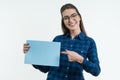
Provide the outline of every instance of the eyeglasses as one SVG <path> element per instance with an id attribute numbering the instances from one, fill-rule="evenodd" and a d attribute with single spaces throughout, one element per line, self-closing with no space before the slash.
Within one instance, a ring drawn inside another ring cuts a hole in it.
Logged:
<path id="1" fill-rule="evenodd" d="M 77 13 L 74 13 L 69 16 L 65 16 L 64 15 L 63 20 L 68 21 L 71 17 L 71 19 L 75 19 L 78 15 Z"/>

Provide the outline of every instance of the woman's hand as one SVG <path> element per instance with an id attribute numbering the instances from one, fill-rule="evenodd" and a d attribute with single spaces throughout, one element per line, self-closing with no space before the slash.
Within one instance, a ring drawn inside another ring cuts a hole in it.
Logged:
<path id="1" fill-rule="evenodd" d="M 24 45 L 23 43 L 23 52 L 26 53 L 29 49 L 30 48 L 29 44 L 25 43 Z"/>
<path id="2" fill-rule="evenodd" d="M 71 62 L 75 62 L 74 61 L 81 63 L 83 62 L 84 58 L 76 52 L 68 50 L 65 51 L 60 53 L 65 54 L 69 55 L 68 56 L 68 60 Z"/>

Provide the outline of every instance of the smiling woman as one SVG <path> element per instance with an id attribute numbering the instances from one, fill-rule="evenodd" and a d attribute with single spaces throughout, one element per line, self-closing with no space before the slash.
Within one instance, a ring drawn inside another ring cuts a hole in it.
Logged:
<path id="1" fill-rule="evenodd" d="M 69 31 L 79 30 L 77 31 L 79 34 L 80 30 L 80 26 L 79 28 L 80 21 L 80 17 L 74 9 L 66 9 L 68 10 L 64 10 L 63 14 L 62 12 L 63 20 L 64 24 L 65 24 L 67 29 L 69 29 Z"/>
<path id="2" fill-rule="evenodd" d="M 86 31 L 85 31 L 81 15 L 80 14 L 76 7 L 72 4 L 66 4 L 61 7 L 61 12 L 62 20 L 61 25 L 63 33 L 64 34 L 56 36 L 53 40 L 55 42 L 61 42 L 61 47 L 60 62 L 60 66 L 58 67 L 49 66 L 37 65 L 33 65 L 34 68 L 38 69 L 43 72 L 45 73 L 48 72 L 47 80 L 80 80 L 84 80 L 83 70 L 84 70 L 89 73 L 93 75 L 94 76 L 98 76 L 100 74 L 101 68 L 100 70 L 99 59 L 97 53 L 96 43 L 95 43 L 94 39 L 91 38 L 86 35 Z M 25 53 L 29 50 L 30 46 L 29 44 L 25 43 L 24 46 L 23 50 Z"/>
<path id="3" fill-rule="evenodd" d="M 69 27 L 70 25 L 73 26 L 71 25 L 75 26 L 74 25 L 81 28 L 80 29 L 86 36 L 87 35 L 85 30 L 84 27 L 81 15 L 78 10 L 75 6 L 71 4 L 73 6 L 67 5 L 69 6 L 63 6 L 61 9 L 62 22 L 61 20 L 62 24 L 62 29 L 64 34 L 68 33 L 69 31 L 70 30 L 66 27 Z M 68 23 L 68 26 L 67 25 Z M 78 30 L 79 30 L 79 29 L 78 29 Z"/>

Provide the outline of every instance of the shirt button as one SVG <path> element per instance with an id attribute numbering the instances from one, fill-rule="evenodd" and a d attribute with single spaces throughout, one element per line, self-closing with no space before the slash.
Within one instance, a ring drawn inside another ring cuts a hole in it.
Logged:
<path id="1" fill-rule="evenodd" d="M 73 47 L 73 45 L 70 45 L 70 47 Z"/>
<path id="2" fill-rule="evenodd" d="M 83 53 L 83 51 L 80 52 Z"/>
<path id="3" fill-rule="evenodd" d="M 66 68 L 69 69 L 69 67 Z"/>
<path id="4" fill-rule="evenodd" d="M 65 77 L 68 78 L 67 74 Z"/>

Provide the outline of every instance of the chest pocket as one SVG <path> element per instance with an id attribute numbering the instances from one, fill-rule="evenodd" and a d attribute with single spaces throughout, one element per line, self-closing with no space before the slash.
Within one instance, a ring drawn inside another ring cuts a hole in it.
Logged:
<path id="1" fill-rule="evenodd" d="M 74 51 L 78 53 L 85 58 L 87 58 L 87 50 L 78 49 L 80 50 L 76 50 Z"/>
<path id="2" fill-rule="evenodd" d="M 61 51 L 66 51 L 64 50 L 69 49 L 69 45 L 65 42 L 61 42 Z"/>

